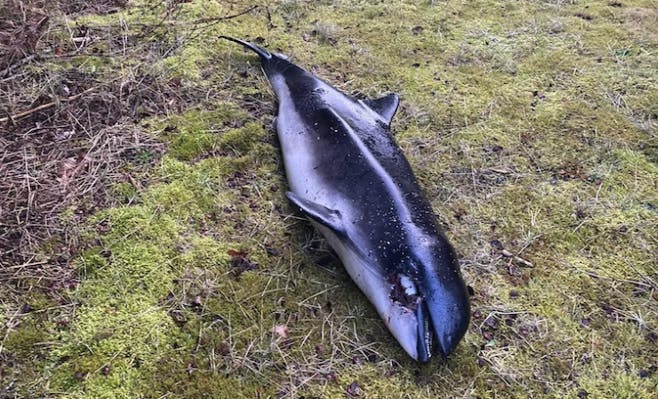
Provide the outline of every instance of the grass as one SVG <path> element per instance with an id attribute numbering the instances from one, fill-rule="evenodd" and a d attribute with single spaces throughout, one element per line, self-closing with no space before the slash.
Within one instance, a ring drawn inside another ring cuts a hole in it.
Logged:
<path id="1" fill-rule="evenodd" d="M 25 157 L 2 164 L 8 192 L 25 201 L 3 209 L 0 237 L 9 249 L 2 256 L 0 306 L 0 397 L 130 398 L 267 397 L 496 397 L 652 398 L 658 386 L 658 144 L 656 3 L 652 1 L 612 2 L 580 1 L 374 3 L 329 1 L 314 3 L 287 0 L 251 8 L 253 2 L 218 3 L 207 9 L 198 1 L 157 5 L 139 1 L 106 14 L 107 1 L 86 12 L 68 8 L 50 16 L 46 32 L 51 42 L 76 56 L 44 57 L 20 64 L 15 55 L 2 82 L 9 116 L 55 100 L 38 96 L 63 81 L 74 95 L 94 86 L 90 95 L 48 106 L 10 124 L 0 143 L 28 151 L 35 142 L 28 132 L 41 125 L 60 132 L 77 127 L 69 140 L 91 154 L 87 164 L 65 152 L 48 152 L 42 163 L 28 164 L 36 185 L 23 187 Z M 407 358 L 321 239 L 285 200 L 286 182 L 272 125 L 276 102 L 254 56 L 217 37 L 222 34 L 252 40 L 281 53 L 348 93 L 374 97 L 392 91 L 401 95 L 401 106 L 392 127 L 459 256 L 465 278 L 474 291 L 470 329 L 454 355 L 422 367 Z M 96 118 L 82 130 L 75 122 L 86 108 L 98 115 L 121 114 L 126 118 Z M 50 214 L 29 196 L 30 189 L 59 204 Z M 59 189 L 51 176 L 70 180 L 70 196 L 58 197 Z M 27 47 L 38 55 L 51 48 L 42 39 Z M 20 91 L 12 82 L 30 78 Z"/>

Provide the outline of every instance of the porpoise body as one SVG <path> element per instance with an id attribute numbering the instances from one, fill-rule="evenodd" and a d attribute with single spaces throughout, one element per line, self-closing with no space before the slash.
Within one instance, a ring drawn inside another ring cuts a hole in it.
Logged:
<path id="1" fill-rule="evenodd" d="M 319 78 L 289 61 L 285 57 L 239 39 L 222 37 L 240 44 L 258 54 L 262 67 L 278 98 L 277 133 L 281 147 L 289 190 L 286 196 L 311 222 L 335 251 L 352 279 L 374 306 L 389 330 L 408 354 L 417 361 L 426 362 L 437 352 L 445 356 L 452 352 L 466 332 L 470 316 L 468 292 L 461 275 L 454 251 L 440 229 L 431 205 L 422 192 L 409 164 L 390 131 L 390 124 L 398 106 L 398 95 L 392 94 L 373 100 L 359 100 L 344 94 Z"/>

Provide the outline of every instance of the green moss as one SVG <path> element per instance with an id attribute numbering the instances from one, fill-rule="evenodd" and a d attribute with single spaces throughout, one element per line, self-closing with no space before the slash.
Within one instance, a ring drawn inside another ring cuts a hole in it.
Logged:
<path id="1" fill-rule="evenodd" d="M 243 115 L 236 104 L 230 103 L 217 103 L 212 111 L 192 110 L 182 115 L 170 118 L 161 124 L 159 132 L 161 137 L 170 143 L 169 153 L 180 160 L 189 161 L 208 154 L 219 149 L 221 136 L 236 115 Z"/>
<path id="2" fill-rule="evenodd" d="M 20 334 L 9 334 L 3 343 L 3 347 L 14 356 L 22 356 L 29 357 L 32 355 L 38 355 L 34 352 L 33 354 L 34 346 L 46 341 L 48 337 L 47 330 L 44 330 L 40 324 L 38 317 L 23 316 L 19 323 L 15 323 L 20 327 Z M 14 319 L 13 322 L 18 321 Z"/>
<path id="3" fill-rule="evenodd" d="M 162 67 L 166 76 L 191 81 L 197 81 L 201 79 L 201 66 L 200 64 L 208 62 L 209 55 L 206 49 L 200 47 L 186 46 L 178 53 L 162 60 Z"/>
<path id="4" fill-rule="evenodd" d="M 111 187 L 112 192 L 114 197 L 121 203 L 129 203 L 135 201 L 139 196 L 139 194 L 136 187 L 131 184 L 126 182 L 121 182 L 123 183 L 118 183 Z"/>
<path id="5" fill-rule="evenodd" d="M 242 128 L 230 130 L 222 134 L 220 142 L 223 149 L 232 151 L 238 155 L 240 155 L 250 151 L 258 140 L 264 138 L 266 133 L 260 125 L 252 122 L 247 124 Z"/>

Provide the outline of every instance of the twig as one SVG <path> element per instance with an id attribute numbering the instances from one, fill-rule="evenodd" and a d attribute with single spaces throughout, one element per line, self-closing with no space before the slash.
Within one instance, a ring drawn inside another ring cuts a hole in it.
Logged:
<path id="1" fill-rule="evenodd" d="M 219 22 L 238 17 L 248 13 L 258 8 L 259 6 L 255 5 L 251 7 L 246 9 L 239 13 L 227 16 L 217 17 L 211 17 L 203 18 L 195 20 L 189 34 L 184 39 L 185 42 L 197 39 L 202 33 L 201 28 L 207 28 Z M 177 21 L 171 23 L 178 25 Z"/>
<path id="2" fill-rule="evenodd" d="M 67 98 L 60 99 L 56 101 L 53 101 L 25 111 L 6 117 L 0 118 L 0 124 L 11 120 L 13 121 L 51 107 L 56 105 L 62 102 L 70 102 L 75 100 L 99 88 L 101 86 L 97 86 L 88 89 L 80 93 Z"/>
<path id="3" fill-rule="evenodd" d="M 235 18 L 246 14 L 258 8 L 258 5 L 254 5 L 251 7 L 246 9 L 239 13 L 227 16 L 202 18 L 198 20 L 194 22 L 200 24 L 207 23 L 212 23 L 226 20 Z"/>
<path id="4" fill-rule="evenodd" d="M 236 14 L 226 16 L 201 18 L 193 21 L 185 21 L 173 20 L 167 21 L 168 14 L 164 18 L 157 22 L 153 23 L 147 23 L 137 22 L 131 23 L 131 26 L 145 28 L 153 28 L 162 26 L 166 23 L 169 25 L 183 26 L 203 24 L 210 24 L 235 18 L 250 13 L 259 7 L 258 5 L 254 5 Z M 96 24 L 89 26 L 93 28 L 109 28 L 117 25 L 112 24 Z"/>

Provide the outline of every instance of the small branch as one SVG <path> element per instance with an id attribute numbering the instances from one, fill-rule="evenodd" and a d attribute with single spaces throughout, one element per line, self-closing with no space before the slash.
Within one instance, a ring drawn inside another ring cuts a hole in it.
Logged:
<path id="1" fill-rule="evenodd" d="M 258 5 L 254 5 L 236 14 L 226 16 L 201 18 L 193 21 L 167 20 L 168 14 L 161 20 L 155 23 L 151 23 L 135 22 L 130 24 L 131 27 L 150 28 L 154 28 L 162 26 L 166 24 L 170 26 L 183 26 L 205 24 L 210 24 L 236 18 L 249 13 L 260 7 Z M 110 28 L 116 26 L 112 24 L 95 24 L 90 26 L 90 28 Z"/>
<path id="2" fill-rule="evenodd" d="M 227 16 L 217 17 L 202 18 L 198 20 L 194 22 L 198 24 L 211 23 L 218 22 L 235 18 L 249 13 L 254 10 L 258 8 L 258 5 L 254 5 L 251 7 L 246 9 L 239 13 Z"/>
<path id="3" fill-rule="evenodd" d="M 63 102 L 71 102 L 99 88 L 101 86 L 97 86 L 88 89 L 80 93 L 67 98 L 61 99 L 57 101 L 53 101 L 25 111 L 12 115 L 5 117 L 0 118 L 0 124 L 11 120 L 12 121 L 16 120 L 51 107 Z"/>

